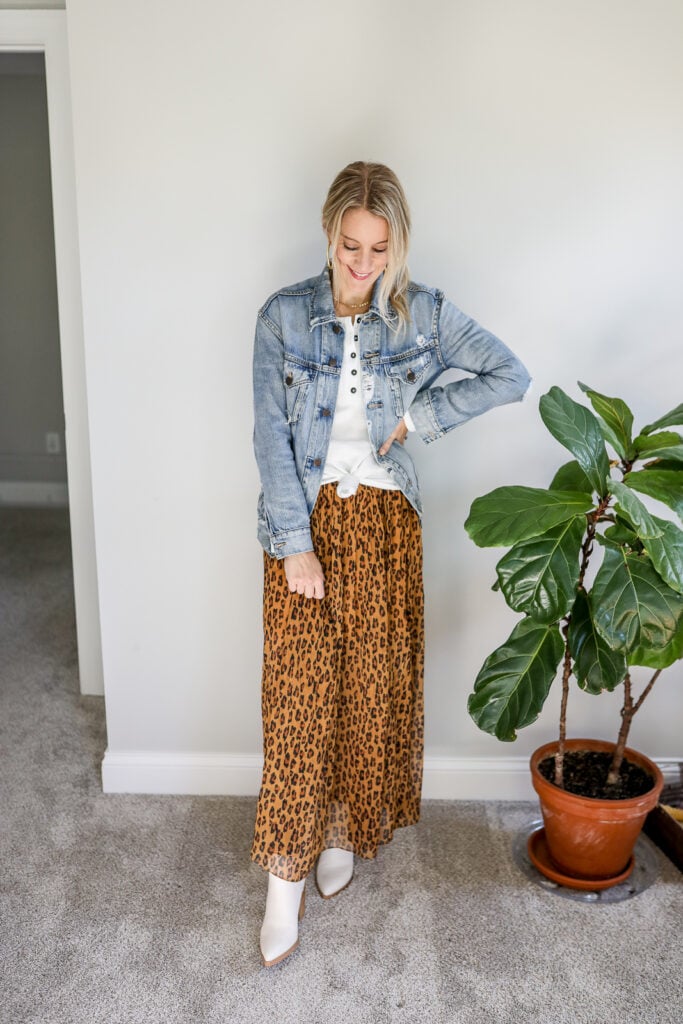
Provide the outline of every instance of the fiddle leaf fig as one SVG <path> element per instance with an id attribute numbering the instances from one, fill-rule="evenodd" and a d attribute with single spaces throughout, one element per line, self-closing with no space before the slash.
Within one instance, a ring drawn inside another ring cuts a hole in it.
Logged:
<path id="1" fill-rule="evenodd" d="M 558 387 L 554 387 L 540 399 L 540 412 L 545 425 L 553 436 L 572 453 L 590 481 L 592 490 L 603 498 L 607 492 L 606 481 L 610 471 L 610 467 L 600 426 L 596 418 L 590 410 L 575 402 Z"/>
<path id="2" fill-rule="evenodd" d="M 545 623 L 557 622 L 568 612 L 574 602 L 580 569 L 579 558 L 581 544 L 586 526 L 585 516 L 576 516 L 570 520 L 561 523 L 540 535 L 518 543 L 498 562 L 497 569 L 498 581 L 506 601 L 513 610 L 526 613 L 538 622 Z"/>
<path id="3" fill-rule="evenodd" d="M 632 440 L 633 414 L 624 401 L 618 398 L 610 398 L 593 390 L 583 383 L 578 382 L 580 388 L 588 397 L 595 411 L 598 415 L 603 434 L 621 458 L 629 458 L 632 453 L 633 445 Z"/>
<path id="4" fill-rule="evenodd" d="M 516 625 L 506 642 L 495 650 L 486 660 L 474 683 L 474 690 L 468 700 L 468 710 L 478 727 L 502 740 L 509 741 L 516 739 L 516 729 L 525 727 L 536 720 L 545 702 L 563 652 L 563 643 L 556 624 L 540 624 L 526 617 Z"/>
<path id="5" fill-rule="evenodd" d="M 683 617 L 681 617 L 678 627 L 667 645 L 662 648 L 653 648 L 647 643 L 639 646 L 630 653 L 628 659 L 629 665 L 642 666 L 657 669 L 664 669 L 683 657 Z"/>
<path id="6" fill-rule="evenodd" d="M 617 507 L 624 519 L 630 523 L 634 530 L 641 539 L 661 536 L 661 530 L 656 524 L 653 518 L 640 500 L 627 486 L 614 480 L 609 480 L 609 490 L 617 500 Z"/>
<path id="7" fill-rule="evenodd" d="M 659 457 L 669 460 L 683 463 L 683 438 L 680 434 L 670 431 L 663 431 L 651 435 L 641 434 L 634 440 L 634 447 L 637 453 L 637 457 L 641 459 L 651 459 Z"/>
<path id="8" fill-rule="evenodd" d="M 556 525 L 593 510 L 593 501 L 589 495 L 571 491 L 566 492 L 519 486 L 507 486 L 498 488 L 474 500 L 464 527 L 473 541 L 480 547 L 507 546 L 541 534 Z"/>
<path id="9" fill-rule="evenodd" d="M 595 540 L 604 546 L 611 546 L 620 548 L 625 547 L 630 550 L 640 552 L 642 549 L 642 543 L 629 523 L 627 523 L 618 516 L 616 523 L 612 526 L 605 530 L 604 535 L 596 534 Z"/>
<path id="10" fill-rule="evenodd" d="M 574 673 L 580 687 L 592 694 L 598 694 L 605 690 L 612 690 L 623 681 L 627 668 L 626 658 L 623 653 L 612 650 L 595 628 L 588 598 L 584 591 L 579 590 L 571 614 L 568 639 L 574 660 Z"/>
<path id="11" fill-rule="evenodd" d="M 683 425 L 683 402 L 653 423 L 642 428 L 641 434 L 650 434 L 659 429 L 675 425 Z"/>
<path id="12" fill-rule="evenodd" d="M 630 660 L 634 651 L 645 646 L 654 649 L 664 649 L 677 633 L 683 613 L 683 597 L 664 582 L 647 556 L 628 553 L 609 547 L 604 550 L 603 562 L 596 576 L 590 596 L 594 622 L 599 633 L 612 649 L 623 652 Z"/>
<path id="13" fill-rule="evenodd" d="M 683 593 L 683 532 L 675 523 L 652 516 L 653 521 L 660 531 L 659 537 L 643 538 L 644 547 L 652 562 L 654 567 L 663 580 L 675 591 L 679 593 Z"/>
<path id="14" fill-rule="evenodd" d="M 525 614 L 504 643 L 489 655 L 477 676 L 467 707 L 477 726 L 503 740 L 515 740 L 517 730 L 533 722 L 543 706 L 560 664 L 563 691 L 559 750 L 564 747 L 568 685 L 572 671 L 580 688 L 593 695 L 612 690 L 628 679 L 610 776 L 617 778 L 632 719 L 662 669 L 683 658 L 683 528 L 650 512 L 640 494 L 661 501 L 683 518 L 683 434 L 665 428 L 683 423 L 683 404 L 633 436 L 633 413 L 621 399 L 607 397 L 580 383 L 595 413 L 553 386 L 540 400 L 540 414 L 550 433 L 574 455 L 557 470 L 548 489 L 519 486 L 501 487 L 473 501 L 466 526 L 471 539 L 481 546 L 505 546 L 510 549 L 498 560 L 496 586 L 512 609 Z M 656 671 L 638 699 L 632 696 L 629 666 L 646 666 Z M 599 562 L 590 593 L 586 593 L 586 580 L 593 577 L 592 557 Z M 605 440 L 620 457 L 610 465 Z"/>
<path id="15" fill-rule="evenodd" d="M 674 590 L 680 593 L 683 589 L 683 533 L 675 524 L 650 514 L 637 496 L 626 486 L 615 481 L 610 481 L 610 489 L 617 499 L 617 507 L 625 519 L 629 522 L 650 558 L 655 569 L 664 581 Z M 608 540 L 614 540 L 616 534 L 609 529 L 604 536 Z M 633 549 L 634 545 L 627 541 L 629 547 Z"/>
<path id="16" fill-rule="evenodd" d="M 679 470 L 659 468 L 656 465 L 650 468 L 628 473 L 623 481 L 632 489 L 661 501 L 673 510 L 683 521 L 683 468 Z"/>
<path id="17" fill-rule="evenodd" d="M 592 487 L 590 482 L 584 471 L 579 464 L 575 460 L 571 460 L 563 465 L 556 473 L 550 485 L 550 490 L 555 490 L 574 491 L 588 494 L 592 494 Z"/>

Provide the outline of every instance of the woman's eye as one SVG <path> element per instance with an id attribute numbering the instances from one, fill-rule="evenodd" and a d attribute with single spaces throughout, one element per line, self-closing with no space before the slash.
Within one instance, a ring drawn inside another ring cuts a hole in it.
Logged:
<path id="1" fill-rule="evenodd" d="M 344 242 L 344 250 L 353 252 L 357 251 L 357 247 L 353 247 L 348 245 Z"/>
<path id="2" fill-rule="evenodd" d="M 375 249 L 374 252 L 381 255 L 386 254 L 387 250 L 385 249 Z"/>

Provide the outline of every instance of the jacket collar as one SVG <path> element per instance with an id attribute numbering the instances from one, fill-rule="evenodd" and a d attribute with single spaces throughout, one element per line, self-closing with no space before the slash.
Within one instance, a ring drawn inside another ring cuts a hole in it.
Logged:
<path id="1" fill-rule="evenodd" d="M 310 328 L 339 319 L 334 308 L 329 271 L 326 266 L 316 280 L 310 303 Z M 375 283 L 368 312 L 363 314 L 364 317 L 371 313 L 382 319 L 389 327 L 393 327 L 398 316 L 389 302 L 386 314 L 381 311 L 379 305 L 379 289 L 382 276 Z"/>

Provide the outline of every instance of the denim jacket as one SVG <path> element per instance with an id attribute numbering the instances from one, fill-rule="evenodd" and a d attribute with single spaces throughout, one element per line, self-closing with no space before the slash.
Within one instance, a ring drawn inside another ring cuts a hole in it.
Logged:
<path id="1" fill-rule="evenodd" d="M 267 300 L 257 315 L 253 365 L 255 423 L 254 446 L 262 487 L 258 502 L 258 538 L 265 550 L 277 558 L 314 549 L 308 521 L 316 501 L 328 449 L 342 363 L 344 330 L 335 313 L 329 275 L 326 269 L 318 276 L 278 291 Z M 369 310 L 356 319 L 359 358 L 368 430 L 377 461 L 385 467 L 416 511 L 422 513 L 418 481 L 411 454 L 396 441 L 384 457 L 376 453 L 409 408 L 416 431 L 425 443 L 433 442 L 464 422 L 496 406 L 522 399 L 531 381 L 524 366 L 502 342 L 444 298 L 442 291 L 411 282 L 407 291 L 410 320 L 402 326 L 391 306 L 383 317 L 377 303 L 379 280 L 375 285 Z M 438 379 L 449 367 L 467 371 L 475 376 L 437 386 Z"/>

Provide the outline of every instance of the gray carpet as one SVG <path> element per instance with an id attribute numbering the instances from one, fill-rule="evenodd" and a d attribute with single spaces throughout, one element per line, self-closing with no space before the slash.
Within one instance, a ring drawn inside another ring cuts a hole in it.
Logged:
<path id="1" fill-rule="evenodd" d="M 510 855 L 513 838 L 537 813 L 532 804 L 426 802 L 420 826 L 400 832 L 374 862 L 361 862 L 352 886 L 335 900 L 321 901 L 310 881 L 299 950 L 284 964 L 265 970 L 256 955 L 266 878 L 247 858 L 255 803 L 251 798 L 102 795 L 98 768 L 106 743 L 102 699 L 78 694 L 67 513 L 60 510 L 0 510 L 1 719 L 2 785 L 0 852 L 2 867 L 0 1018 L 4 1024 L 214 1024 L 416 1022 L 447 1024 L 677 1024 L 683 1019 L 683 877 L 657 852 L 660 874 L 654 885 L 627 903 L 596 907 L 561 899 L 536 887 L 519 872 Z"/>

